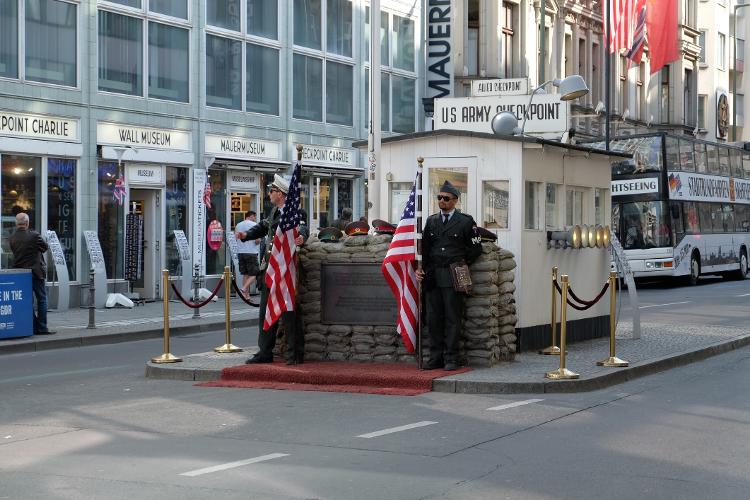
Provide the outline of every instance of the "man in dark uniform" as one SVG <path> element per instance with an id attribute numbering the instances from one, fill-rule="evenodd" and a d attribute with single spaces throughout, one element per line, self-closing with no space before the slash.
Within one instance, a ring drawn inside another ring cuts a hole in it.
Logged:
<path id="1" fill-rule="evenodd" d="M 455 208 L 460 196 L 459 191 L 446 180 L 437 196 L 440 212 L 427 218 L 422 238 L 422 250 L 424 270 L 417 273 L 418 280 L 423 282 L 427 301 L 427 319 L 430 337 L 430 357 L 425 369 L 445 368 L 450 371 L 457 369 L 458 344 L 461 331 L 464 301 L 464 294 L 454 290 L 450 264 L 460 262 L 471 264 L 482 252 L 481 241 L 476 224 L 471 216 L 462 213 Z"/>
<path id="2" fill-rule="evenodd" d="M 280 319 L 267 330 L 263 330 L 269 291 L 265 283 L 265 272 L 267 268 L 272 248 L 273 239 L 280 221 L 282 211 L 284 207 L 289 189 L 289 181 L 275 173 L 273 182 L 267 186 L 271 203 L 273 208 L 269 216 L 247 231 L 235 233 L 237 238 L 244 241 L 265 237 L 264 249 L 257 284 L 262 287 L 259 311 L 259 333 L 258 344 L 261 350 L 245 362 L 248 364 L 273 362 L 273 354 L 279 322 L 283 322 L 284 332 L 287 343 L 287 364 L 292 365 L 303 362 L 304 352 L 304 334 L 302 330 L 297 328 L 296 311 L 287 311 L 282 313 Z M 299 229 L 299 235 L 295 241 L 298 246 L 303 244 L 309 234 L 306 224 L 300 224 Z"/>

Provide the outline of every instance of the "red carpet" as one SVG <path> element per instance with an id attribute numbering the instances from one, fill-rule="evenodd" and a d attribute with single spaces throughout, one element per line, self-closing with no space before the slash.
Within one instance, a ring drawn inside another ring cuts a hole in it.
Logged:
<path id="1" fill-rule="evenodd" d="M 220 380 L 197 384 L 202 387 L 222 387 L 337 392 L 411 396 L 431 391 L 433 379 L 450 375 L 467 372 L 471 368 L 463 368 L 450 372 L 443 370 L 419 370 L 415 364 L 388 364 L 322 361 L 314 362 L 306 362 L 302 365 L 288 366 L 282 360 L 268 364 L 242 365 L 223 369 Z"/>

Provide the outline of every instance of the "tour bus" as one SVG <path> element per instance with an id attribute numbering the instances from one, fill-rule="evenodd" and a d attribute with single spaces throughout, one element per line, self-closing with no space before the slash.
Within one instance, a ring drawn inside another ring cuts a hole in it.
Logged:
<path id="1" fill-rule="evenodd" d="M 695 285 L 702 274 L 717 274 L 743 280 L 748 271 L 748 258 L 750 247 L 750 152 L 737 147 L 658 132 L 614 138 L 610 143 L 610 150 L 632 153 L 632 158 L 612 163 L 611 197 L 612 201 L 612 231 L 619 240 L 635 277 L 680 277 Z M 604 150 L 604 142 L 586 144 Z"/>

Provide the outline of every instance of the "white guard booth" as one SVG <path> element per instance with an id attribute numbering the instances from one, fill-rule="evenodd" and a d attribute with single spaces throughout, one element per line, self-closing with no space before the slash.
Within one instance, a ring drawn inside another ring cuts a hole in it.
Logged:
<path id="1" fill-rule="evenodd" d="M 608 248 L 562 248 L 548 241 L 549 232 L 569 229 L 576 224 L 610 226 L 610 157 L 629 156 L 613 152 L 609 155 L 581 146 L 532 137 L 498 137 L 492 134 L 450 130 L 438 130 L 383 139 L 377 176 L 380 190 L 380 206 L 368 215 L 370 220 L 378 218 L 397 223 L 415 176 L 418 156 L 424 157 L 423 191 L 423 219 L 438 211 L 436 195 L 445 180 L 450 180 L 462 193 L 459 208 L 474 217 L 477 223 L 498 235 L 498 245 L 513 252 L 517 264 L 515 282 L 518 320 L 517 331 L 519 351 L 544 348 L 550 344 L 552 266 L 558 266 L 560 275 L 567 274 L 574 293 L 583 300 L 592 300 L 607 282 L 611 259 Z M 568 307 L 568 342 L 606 336 L 609 332 L 609 300 L 606 294 L 597 304 L 584 312 Z M 355 146 L 366 149 L 366 144 L 356 142 Z M 560 311 L 558 294 L 557 318 L 559 323 Z"/>

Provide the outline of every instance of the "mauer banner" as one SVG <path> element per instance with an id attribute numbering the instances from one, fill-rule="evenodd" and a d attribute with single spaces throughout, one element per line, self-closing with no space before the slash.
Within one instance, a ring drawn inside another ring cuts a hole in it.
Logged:
<path id="1" fill-rule="evenodd" d="M 508 111 L 514 114 L 522 127 L 524 114 L 528 107 L 528 118 L 523 132 L 531 134 L 562 134 L 568 127 L 568 104 L 560 100 L 560 96 L 556 94 L 537 94 L 529 107 L 529 97 L 525 95 L 497 96 L 458 98 L 444 98 L 435 100 L 434 118 L 434 129 L 462 130 L 475 132 L 492 133 L 491 121 L 496 114 L 501 111 Z"/>
<path id="2" fill-rule="evenodd" d="M 451 0 L 427 0 L 426 25 L 427 44 L 426 51 L 426 68 L 427 98 L 439 98 L 453 95 L 452 22 L 452 15 Z"/>

